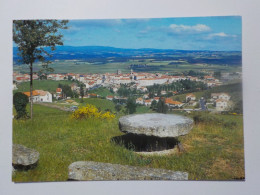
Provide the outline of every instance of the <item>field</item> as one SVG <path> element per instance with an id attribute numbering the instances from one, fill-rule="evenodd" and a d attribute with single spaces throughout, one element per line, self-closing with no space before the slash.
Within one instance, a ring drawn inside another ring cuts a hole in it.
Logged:
<path id="1" fill-rule="evenodd" d="M 134 71 L 145 72 L 180 72 L 192 70 L 198 71 L 199 70 L 215 71 L 232 72 L 236 72 L 242 70 L 241 66 L 227 66 L 215 64 L 203 64 L 199 63 L 195 64 L 191 64 L 187 62 L 183 63 L 183 62 L 176 65 L 174 64 L 170 65 L 168 64 L 177 62 L 173 60 L 169 61 L 155 61 L 151 58 L 152 59 L 145 59 L 140 61 L 136 60 L 130 60 L 122 62 L 111 62 L 99 63 L 95 62 L 93 63 L 89 62 L 79 63 L 77 65 L 78 60 L 61 60 L 55 61 L 49 66 L 55 69 L 54 73 L 77 73 L 81 74 L 88 73 L 115 73 L 119 69 L 124 73 L 131 72 L 129 66 L 133 64 L 145 64 L 149 67 L 144 68 L 140 68 L 134 69 Z M 29 69 L 27 65 L 21 65 L 17 66 L 14 66 L 14 71 L 29 72 Z M 41 69 L 41 64 L 37 62 L 34 66 L 34 70 L 37 71 Z"/>
<path id="2" fill-rule="evenodd" d="M 111 96 L 115 96 L 115 94 L 109 91 L 110 90 L 104 87 L 101 87 L 96 89 L 90 90 L 89 89 L 88 93 L 94 93 L 101 96 L 101 97 L 105 97 L 110 95 Z"/>
<path id="3" fill-rule="evenodd" d="M 79 161 L 91 161 L 115 163 L 126 165 L 141 166 L 174 170 L 179 171 L 188 171 L 190 180 L 235 180 L 244 178 L 244 160 L 243 131 L 242 116 L 234 115 L 212 115 L 210 119 L 218 122 L 207 123 L 208 117 L 206 121 L 196 124 L 189 134 L 180 138 L 186 150 L 185 152 L 166 156 L 141 156 L 111 141 L 111 138 L 124 134 L 119 131 L 118 124 L 118 117 L 111 121 L 100 120 L 96 119 L 80 120 L 74 120 L 69 117 L 71 113 L 40 105 L 34 105 L 34 120 L 13 120 L 13 143 L 25 145 L 27 147 L 36 149 L 40 154 L 39 164 L 35 169 L 27 171 L 16 171 L 13 177 L 13 181 L 17 182 L 42 181 L 66 181 L 68 178 L 68 167 L 72 162 Z M 84 99 L 85 103 L 91 103 L 101 107 L 102 110 L 108 109 L 113 109 L 113 104 L 109 105 L 107 100 L 97 99 Z M 148 112 L 146 107 L 139 107 L 137 112 Z M 210 115 L 206 113 L 206 118 Z M 189 114 L 188 117 L 193 117 Z"/>
<path id="4" fill-rule="evenodd" d="M 34 90 L 37 89 L 45 90 L 51 92 L 56 92 L 56 88 L 57 88 L 59 84 L 72 84 L 72 81 L 65 80 L 61 81 L 44 80 L 34 80 L 33 83 L 33 88 Z M 30 82 L 22 82 L 24 83 L 20 83 L 17 87 L 18 87 L 18 90 L 14 90 L 14 94 L 16 92 L 21 92 L 30 91 Z"/>

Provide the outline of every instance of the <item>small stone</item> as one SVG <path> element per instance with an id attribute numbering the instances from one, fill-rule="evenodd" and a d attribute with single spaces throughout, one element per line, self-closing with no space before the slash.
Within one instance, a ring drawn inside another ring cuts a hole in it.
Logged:
<path id="1" fill-rule="evenodd" d="M 151 168 L 139 167 L 124 165 L 105 163 L 96 162 L 90 161 L 79 161 L 72 163 L 69 167 L 69 175 L 68 179 L 71 180 L 83 181 L 94 180 L 188 180 L 188 173 L 184 172 L 167 170 L 163 169 L 155 169 Z"/>
<path id="2" fill-rule="evenodd" d="M 183 135 L 185 135 L 189 133 L 193 126 L 193 120 L 187 117 L 182 116 L 173 114 L 164 114 L 155 113 L 151 114 L 140 114 L 124 116 L 119 119 L 119 127 L 122 132 L 131 133 L 141 135 L 153 136 L 162 137 L 177 137 Z"/>
<path id="3" fill-rule="evenodd" d="M 27 170 L 36 167 L 39 159 L 40 154 L 36 150 L 28 148 L 22 145 L 17 144 L 13 144 L 12 150 L 12 164 L 14 169 L 23 170 Z"/>

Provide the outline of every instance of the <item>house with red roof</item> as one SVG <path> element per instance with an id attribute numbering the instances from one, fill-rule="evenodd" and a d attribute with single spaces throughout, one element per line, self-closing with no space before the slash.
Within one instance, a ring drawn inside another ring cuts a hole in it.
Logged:
<path id="1" fill-rule="evenodd" d="M 136 104 L 142 104 L 140 105 L 144 104 L 144 102 L 143 98 L 139 97 L 141 98 L 137 98 L 136 100 Z"/>
<path id="2" fill-rule="evenodd" d="M 57 88 L 56 90 L 56 94 L 61 94 L 62 92 L 62 88 Z"/>
<path id="3" fill-rule="evenodd" d="M 196 96 L 194 94 L 190 93 L 186 95 L 186 102 L 191 101 L 192 101 L 196 100 Z"/>
<path id="4" fill-rule="evenodd" d="M 106 96 L 106 99 L 112 101 L 114 98 L 114 96 Z"/>
<path id="5" fill-rule="evenodd" d="M 154 97 L 153 100 L 155 100 L 158 104 L 158 102 L 160 98 L 161 97 Z"/>
<path id="6" fill-rule="evenodd" d="M 184 105 L 184 104 L 178 101 L 175 101 L 170 98 L 165 98 L 165 104 L 170 107 L 178 107 L 179 108 Z"/>
<path id="7" fill-rule="evenodd" d="M 52 94 L 50 92 L 41 90 L 36 90 L 32 91 L 32 97 L 33 95 L 32 100 L 34 102 L 52 102 Z M 29 102 L 30 100 L 30 91 L 28 92 L 22 92 L 29 97 Z"/>
<path id="8" fill-rule="evenodd" d="M 144 100 L 145 107 L 146 106 L 151 106 L 151 104 L 152 100 L 150 99 L 146 99 L 148 100 Z"/>

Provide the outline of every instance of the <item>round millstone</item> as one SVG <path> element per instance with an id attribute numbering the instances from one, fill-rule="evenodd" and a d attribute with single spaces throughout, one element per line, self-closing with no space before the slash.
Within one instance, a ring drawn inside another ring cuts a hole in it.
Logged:
<path id="1" fill-rule="evenodd" d="M 130 115 L 122 117 L 119 120 L 119 125 L 120 131 L 127 133 L 131 133 L 141 135 L 141 134 L 149 136 L 166 137 L 176 137 L 188 134 L 192 128 L 193 126 L 193 120 L 187 117 L 182 116 L 173 114 L 161 114 L 156 113 L 152 114 L 142 114 Z"/>

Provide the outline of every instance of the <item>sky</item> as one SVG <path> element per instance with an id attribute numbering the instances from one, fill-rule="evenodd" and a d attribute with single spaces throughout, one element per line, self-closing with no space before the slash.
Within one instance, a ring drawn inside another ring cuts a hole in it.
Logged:
<path id="1" fill-rule="evenodd" d="M 68 22 L 69 29 L 62 31 L 64 38 L 64 45 L 69 46 L 108 46 L 120 48 L 145 48 L 168 49 L 193 50 L 235 51 L 241 51 L 242 47 L 242 24 L 240 16 L 227 16 L 223 17 L 197 17 L 175 18 L 128 19 L 111 19 L 71 20 Z"/>

